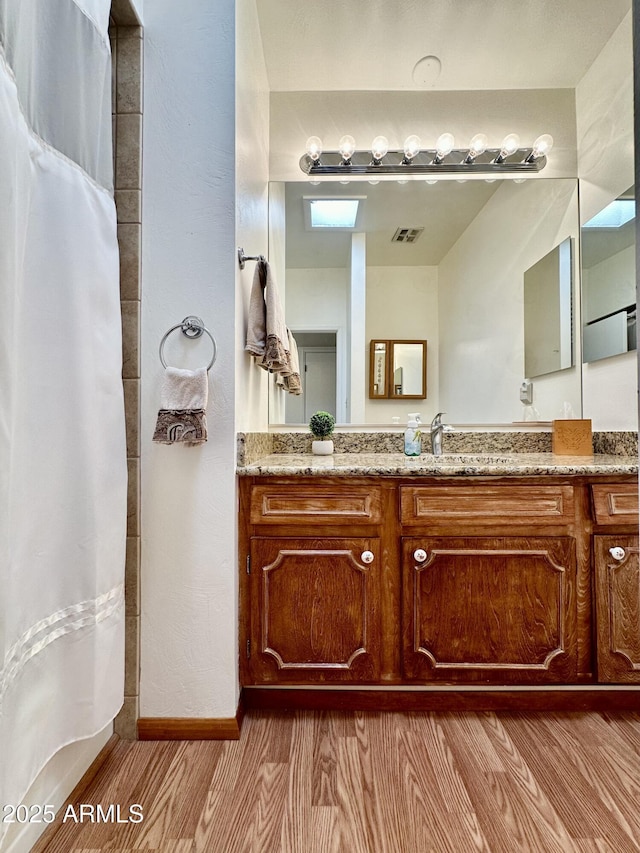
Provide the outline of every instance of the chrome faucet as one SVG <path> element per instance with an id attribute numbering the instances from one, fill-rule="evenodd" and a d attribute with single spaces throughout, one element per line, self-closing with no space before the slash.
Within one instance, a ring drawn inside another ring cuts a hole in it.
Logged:
<path id="1" fill-rule="evenodd" d="M 442 424 L 441 417 L 446 413 L 440 412 L 432 420 L 430 429 L 431 449 L 433 455 L 438 456 L 442 455 L 443 450 L 442 445 L 442 441 L 443 433 L 446 428 L 444 424 Z"/>

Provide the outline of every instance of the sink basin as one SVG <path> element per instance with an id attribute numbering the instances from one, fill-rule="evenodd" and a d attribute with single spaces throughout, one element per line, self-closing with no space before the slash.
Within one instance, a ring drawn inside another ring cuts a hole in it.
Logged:
<path id="1" fill-rule="evenodd" d="M 423 457 L 425 461 L 443 464 L 444 465 L 500 465 L 513 463 L 513 456 L 496 453 L 444 453 L 440 456 L 435 456 L 431 454 L 425 454 Z"/>

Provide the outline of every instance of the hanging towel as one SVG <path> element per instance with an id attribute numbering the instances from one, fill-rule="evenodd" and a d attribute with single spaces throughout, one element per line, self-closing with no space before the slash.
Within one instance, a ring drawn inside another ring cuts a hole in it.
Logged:
<path id="1" fill-rule="evenodd" d="M 294 337 L 289 329 L 287 329 L 289 348 L 289 365 L 288 369 L 282 371 L 285 389 L 290 393 L 296 395 L 302 395 L 302 389 L 299 364 L 299 359 L 297 345 Z"/>
<path id="2" fill-rule="evenodd" d="M 161 402 L 153 437 L 153 441 L 165 444 L 182 443 L 188 445 L 198 445 L 207 441 L 206 409 L 208 396 L 208 376 L 206 367 L 199 368 L 194 371 L 167 367 L 164 374 L 161 392 Z"/>
<path id="3" fill-rule="evenodd" d="M 260 359 L 264 358 L 266 347 L 266 306 L 264 294 L 264 277 L 261 271 L 262 265 L 259 261 L 255 267 L 250 298 L 248 323 L 245 350 Z"/>
<path id="4" fill-rule="evenodd" d="M 279 291 L 271 273 L 269 265 L 266 261 L 258 261 L 255 269 L 250 300 L 246 344 L 245 349 L 250 352 L 259 359 L 258 364 L 264 369 L 276 372 L 290 370 L 289 359 L 289 341 Z"/>

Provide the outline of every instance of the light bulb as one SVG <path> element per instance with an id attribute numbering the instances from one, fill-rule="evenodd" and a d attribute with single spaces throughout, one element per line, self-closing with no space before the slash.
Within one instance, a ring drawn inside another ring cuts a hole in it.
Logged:
<path id="1" fill-rule="evenodd" d="M 378 180 L 370 180 L 367 182 L 371 185 L 377 185 L 381 182 Z"/>
<path id="2" fill-rule="evenodd" d="M 476 158 L 485 152 L 488 144 L 488 139 L 485 133 L 478 133 L 471 139 L 468 154 L 464 162 L 469 163 L 473 162 Z"/>
<path id="3" fill-rule="evenodd" d="M 404 185 L 409 183 L 408 179 L 401 179 L 396 182 L 400 185 Z"/>
<path id="4" fill-rule="evenodd" d="M 308 138 L 306 145 L 306 153 L 314 162 L 319 160 L 322 150 L 322 142 L 319 137 L 313 136 Z"/>
<path id="5" fill-rule="evenodd" d="M 495 162 L 500 163 L 504 161 L 509 156 L 513 155 L 519 147 L 520 143 L 520 139 L 517 133 L 511 133 L 505 137 L 502 143 L 499 155 L 496 158 Z"/>
<path id="6" fill-rule="evenodd" d="M 447 132 L 440 135 L 436 142 L 436 156 L 433 162 L 439 164 L 447 155 L 451 153 L 455 143 L 454 136 L 450 133 Z"/>
<path id="7" fill-rule="evenodd" d="M 405 162 L 409 162 L 420 152 L 421 146 L 421 139 L 416 135 L 411 135 L 404 141 L 404 150 Z"/>
<path id="8" fill-rule="evenodd" d="M 383 136 L 378 136 L 374 138 L 371 147 L 371 151 L 373 159 L 376 164 L 387 154 L 389 145 L 387 138 Z"/>
<path id="9" fill-rule="evenodd" d="M 355 139 L 349 135 L 344 135 L 339 142 L 339 151 L 345 163 L 350 161 L 356 147 Z"/>
<path id="10" fill-rule="evenodd" d="M 536 159 L 547 155 L 553 146 L 553 137 L 549 134 L 543 134 L 537 138 L 534 142 L 531 154 L 532 159 Z"/>

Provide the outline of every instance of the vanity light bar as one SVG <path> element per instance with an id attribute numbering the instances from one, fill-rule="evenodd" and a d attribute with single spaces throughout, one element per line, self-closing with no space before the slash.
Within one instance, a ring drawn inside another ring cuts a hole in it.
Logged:
<path id="1" fill-rule="evenodd" d="M 442 134 L 434 149 L 419 149 L 416 143 L 418 137 L 409 137 L 403 150 L 388 150 L 384 137 L 376 137 L 370 151 L 356 151 L 354 141 L 349 137 L 349 146 L 341 144 L 339 151 L 323 151 L 321 140 L 317 137 L 311 137 L 307 142 L 307 151 L 300 159 L 299 164 L 302 171 L 310 177 L 332 176 L 377 178 L 391 176 L 396 179 L 406 179 L 413 176 L 447 174 L 494 174 L 539 172 L 547 163 L 546 155 L 554 142 L 548 134 L 539 137 L 531 147 L 521 148 L 516 134 L 506 137 L 501 148 L 474 148 L 474 141 L 482 135 L 475 136 L 470 147 L 465 149 L 454 149 L 452 134 Z"/>

